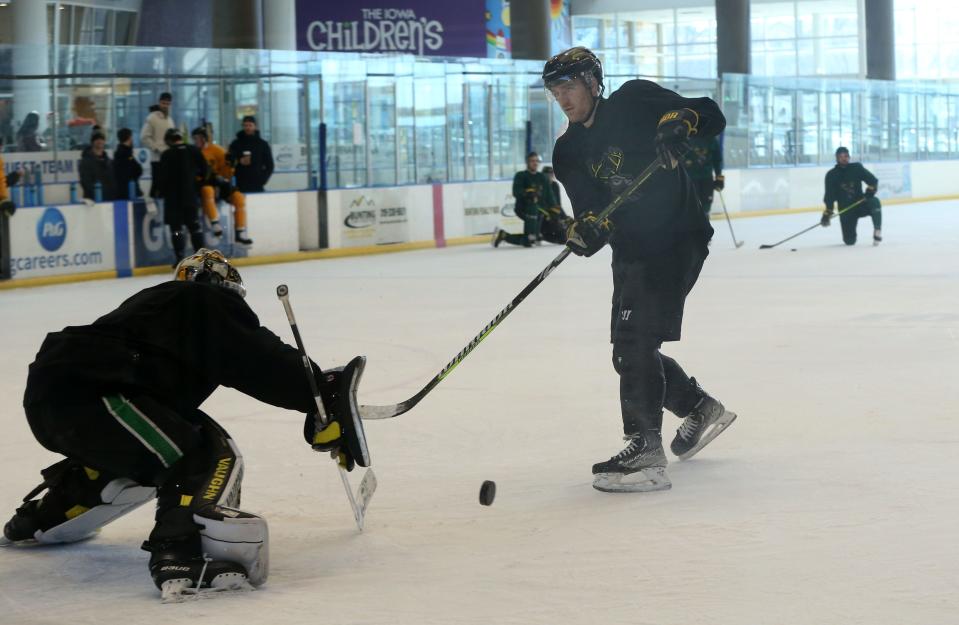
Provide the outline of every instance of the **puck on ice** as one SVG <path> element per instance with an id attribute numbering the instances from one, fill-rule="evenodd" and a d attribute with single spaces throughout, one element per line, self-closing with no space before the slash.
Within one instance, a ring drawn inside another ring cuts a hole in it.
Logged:
<path id="1" fill-rule="evenodd" d="M 791 248 L 791 250 L 789 251 L 796 252 L 797 250 L 797 248 Z"/>
<path id="2" fill-rule="evenodd" d="M 483 505 L 488 506 L 492 504 L 494 500 L 496 492 L 496 486 L 494 481 L 484 481 L 481 486 L 479 497 L 479 502 Z"/>

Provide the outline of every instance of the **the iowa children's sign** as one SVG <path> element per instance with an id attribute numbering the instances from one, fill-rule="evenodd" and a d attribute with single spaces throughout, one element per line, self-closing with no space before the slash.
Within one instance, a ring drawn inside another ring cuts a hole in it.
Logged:
<path id="1" fill-rule="evenodd" d="M 457 2 L 437 2 L 433 0 L 398 0 L 391 2 L 364 1 L 361 8 L 350 2 L 328 2 L 321 0 L 297 0 L 296 7 L 297 46 L 299 50 L 318 51 L 401 53 L 417 55 L 479 57 L 486 57 L 485 0 L 461 0 Z"/>

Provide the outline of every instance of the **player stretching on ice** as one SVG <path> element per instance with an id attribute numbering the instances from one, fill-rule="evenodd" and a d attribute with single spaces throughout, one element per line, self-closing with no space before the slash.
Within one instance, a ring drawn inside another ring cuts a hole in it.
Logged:
<path id="1" fill-rule="evenodd" d="M 826 207 L 821 219 L 821 226 L 828 227 L 833 216 L 835 202 L 839 203 L 840 210 L 847 207 L 852 207 L 839 215 L 843 240 L 846 245 L 855 245 L 857 238 L 857 224 L 859 219 L 867 216 L 871 218 L 874 227 L 873 236 L 873 244 L 878 245 L 882 240 L 881 224 L 882 220 L 880 200 L 875 196 L 879 180 L 859 162 L 851 163 L 849 151 L 846 147 L 838 147 L 835 153 L 837 165 L 826 173 L 825 180 L 825 191 L 824 200 Z M 864 182 L 867 186 L 864 193 L 862 188 Z"/>
<path id="2" fill-rule="evenodd" d="M 67 458 L 43 470 L 43 483 L 28 494 L 4 529 L 6 542 L 66 543 L 88 538 L 104 525 L 156 497 L 156 523 L 143 548 L 151 553 L 148 570 L 166 600 L 176 600 L 188 592 L 246 589 L 264 583 L 268 572 L 268 533 L 265 519 L 239 509 L 243 460 L 229 433 L 197 407 L 220 385 L 229 386 L 269 404 L 304 413 L 317 409 L 299 353 L 264 327 L 242 297 L 246 294 L 239 274 L 219 252 L 203 249 L 179 263 L 173 280 L 141 291 L 89 326 L 72 326 L 48 335 L 29 371 L 24 401 L 26 416 L 34 435 L 44 447 Z M 324 373 L 319 383 L 331 425 L 316 432 L 313 416 L 308 414 L 304 434 L 314 448 L 337 450 L 341 464 L 351 470 L 354 458 L 364 458 L 365 440 L 350 401 L 366 360 L 358 356 L 341 370 Z"/>
<path id="3" fill-rule="evenodd" d="M 567 245 L 578 255 L 591 256 L 609 242 L 612 249 L 613 295 L 611 334 L 614 367 L 620 377 L 620 400 L 627 447 L 609 460 L 593 465 L 594 487 L 603 491 L 644 491 L 670 488 L 661 434 L 664 407 L 683 419 L 670 448 L 681 460 L 693 456 L 736 418 L 707 393 L 675 361 L 659 352 L 663 341 L 679 341 L 685 299 L 699 276 L 712 230 L 696 198 L 692 184 L 680 162 L 684 143 L 689 136 L 713 137 L 723 130 L 726 122 L 716 103 L 707 98 L 686 99 L 649 81 L 631 80 L 604 100 L 601 63 L 591 51 L 577 46 L 550 59 L 543 68 L 544 87 L 553 95 L 569 119 L 569 129 L 557 140 L 553 155 L 554 171 L 569 195 L 576 219 L 568 231 Z M 595 218 L 658 154 L 667 169 L 658 171 L 610 219 L 599 223 Z"/>

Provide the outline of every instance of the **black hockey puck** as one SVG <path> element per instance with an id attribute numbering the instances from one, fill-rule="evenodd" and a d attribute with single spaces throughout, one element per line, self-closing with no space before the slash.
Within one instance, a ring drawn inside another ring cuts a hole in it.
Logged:
<path id="1" fill-rule="evenodd" d="M 789 251 L 796 252 L 797 250 L 797 248 L 791 248 L 791 250 Z"/>
<path id="2" fill-rule="evenodd" d="M 492 504 L 494 500 L 496 492 L 496 487 L 495 482 L 486 480 L 482 483 L 479 495 L 479 502 L 483 505 L 488 506 Z"/>

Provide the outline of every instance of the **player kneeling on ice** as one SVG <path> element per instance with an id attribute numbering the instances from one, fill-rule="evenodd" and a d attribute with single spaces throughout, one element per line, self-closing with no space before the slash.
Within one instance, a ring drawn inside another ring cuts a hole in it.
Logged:
<path id="1" fill-rule="evenodd" d="M 713 232 L 682 162 L 689 136 L 713 137 L 723 130 L 726 121 L 715 102 L 708 98 L 686 98 L 646 80 L 630 80 L 604 100 L 602 67 L 597 57 L 586 48 L 574 47 L 548 60 L 543 71 L 544 85 L 569 118 L 569 129 L 556 142 L 552 156 L 555 173 L 569 195 L 576 218 L 568 231 L 567 245 L 577 256 L 592 256 L 609 242 L 612 249 L 613 295 L 611 330 L 614 368 L 619 375 L 621 410 L 627 446 L 610 460 L 593 465 L 594 488 L 604 491 L 644 491 L 670 488 L 661 434 L 664 407 L 683 419 L 670 448 L 681 459 L 692 457 L 735 419 L 672 359 L 660 353 L 662 342 L 679 340 L 685 300 L 699 276 Z M 639 191 L 627 197 L 611 219 L 596 219 L 596 215 L 635 182 L 634 178 L 658 157 L 664 169 L 652 174 Z"/>
<path id="2" fill-rule="evenodd" d="M 359 356 L 344 367 L 319 376 L 320 393 L 331 421 L 321 432 L 314 427 L 316 404 L 298 352 L 263 326 L 247 303 L 240 275 L 220 252 L 204 249 L 178 263 L 173 280 L 140 291 L 88 326 L 71 326 L 47 336 L 29 370 L 24 400 L 27 421 L 42 446 L 67 458 L 41 471 L 44 482 L 30 493 L 4 528 L 5 542 L 68 543 L 88 538 L 108 523 L 156 497 L 156 523 L 143 548 L 150 553 L 149 572 L 166 601 L 217 590 L 245 590 L 267 581 L 269 538 L 265 519 L 239 508 L 244 461 L 230 435 L 198 406 L 220 385 L 228 386 L 269 404 L 306 414 L 306 437 L 313 447 L 338 451 L 340 464 L 349 469 L 368 458 L 354 394 L 366 360 Z"/>

